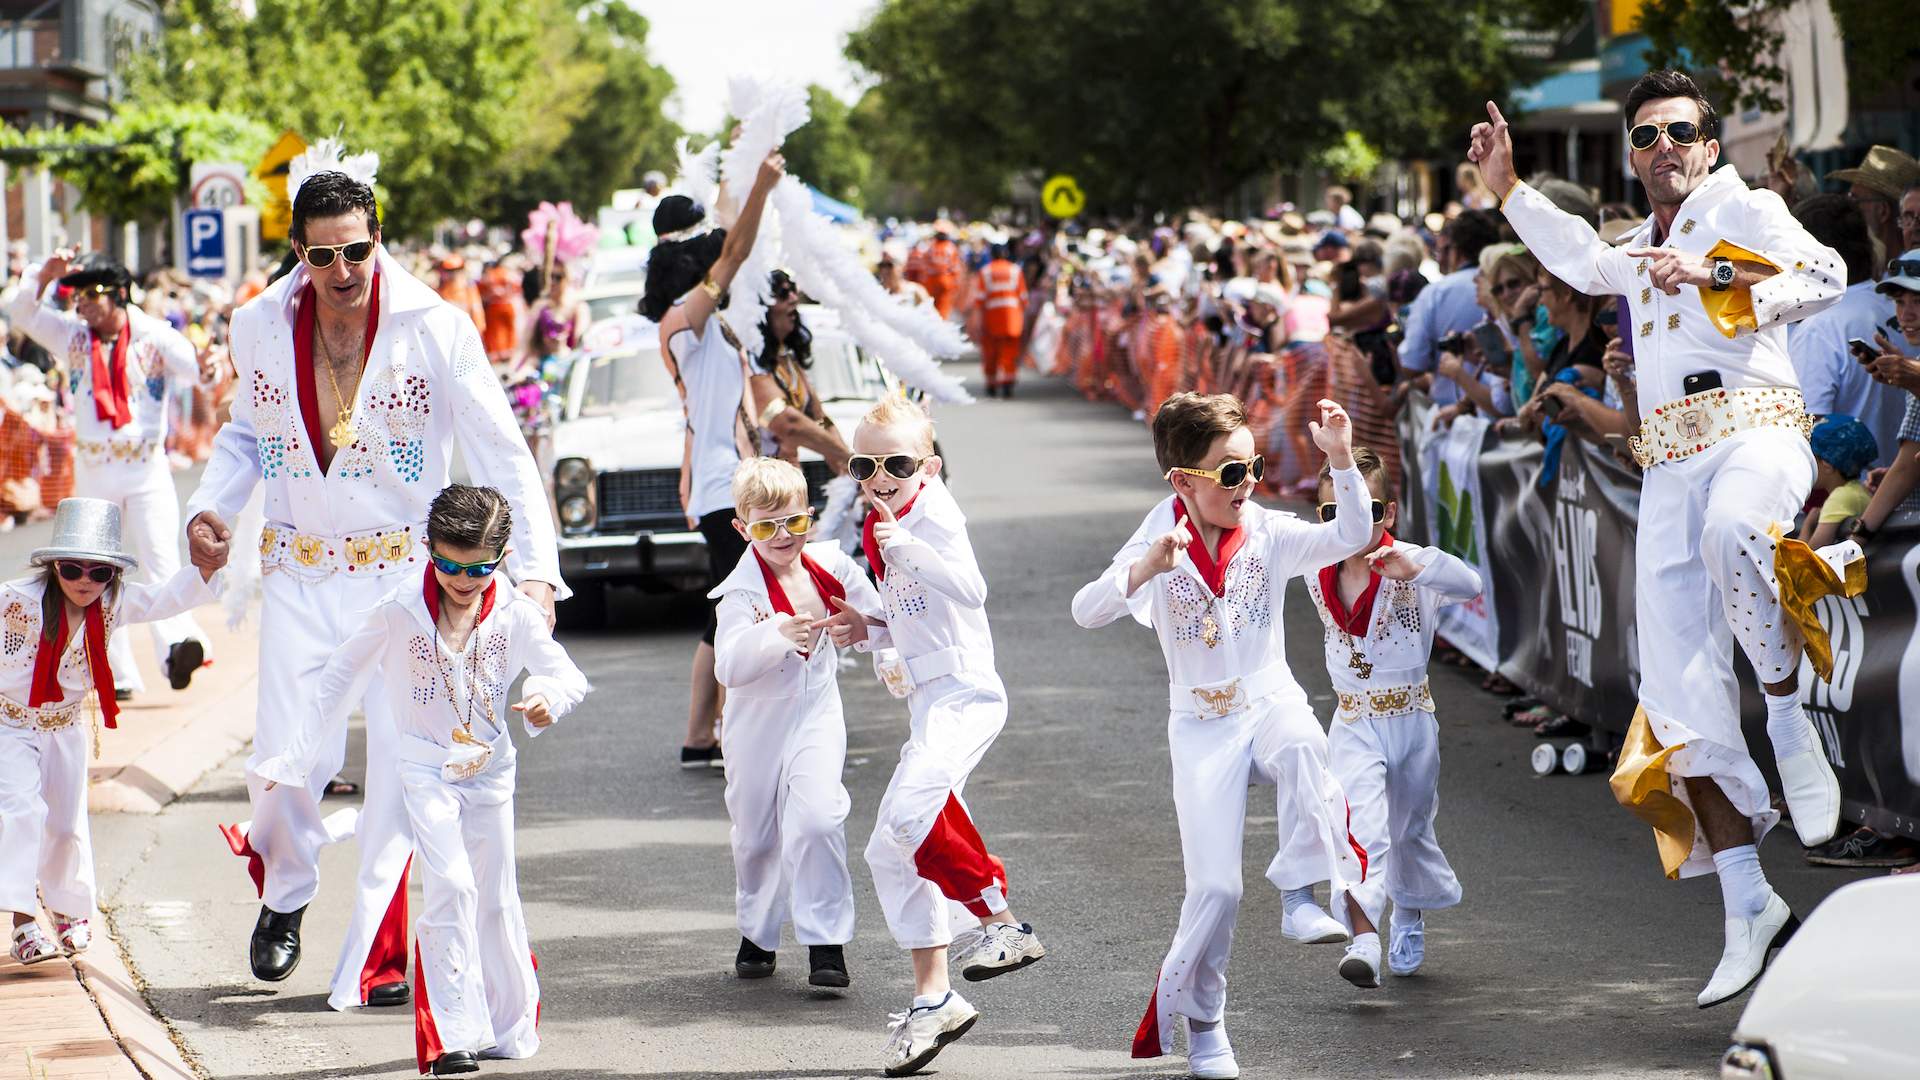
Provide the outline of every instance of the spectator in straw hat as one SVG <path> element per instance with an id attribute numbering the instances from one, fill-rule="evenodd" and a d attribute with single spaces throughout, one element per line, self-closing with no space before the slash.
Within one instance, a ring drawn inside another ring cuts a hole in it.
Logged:
<path id="1" fill-rule="evenodd" d="M 1876 266 L 1911 244 L 1903 244 L 1899 207 L 1908 188 L 1920 183 L 1920 161 L 1893 147 L 1875 144 L 1857 168 L 1835 170 L 1828 178 L 1850 184 L 1847 194 L 1860 208 L 1876 244 Z"/>

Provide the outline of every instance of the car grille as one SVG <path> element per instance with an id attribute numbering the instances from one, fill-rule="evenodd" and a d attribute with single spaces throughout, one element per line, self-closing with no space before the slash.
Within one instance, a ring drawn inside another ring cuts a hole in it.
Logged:
<path id="1" fill-rule="evenodd" d="M 679 472 L 677 468 L 607 471 L 598 475 L 598 529 L 638 526 L 661 528 L 684 527 L 684 519 L 678 493 Z M 824 461 L 810 460 L 801 465 L 807 482 L 810 503 L 818 508 L 826 501 L 825 486 L 833 474 Z"/>

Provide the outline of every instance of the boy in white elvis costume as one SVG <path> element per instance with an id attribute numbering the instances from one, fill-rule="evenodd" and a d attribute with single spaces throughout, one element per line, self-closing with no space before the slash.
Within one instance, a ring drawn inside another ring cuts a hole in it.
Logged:
<path id="1" fill-rule="evenodd" d="M 1382 921 L 1386 899 L 1394 904 L 1386 961 L 1394 975 L 1413 975 L 1424 959 L 1424 912 L 1458 904 L 1462 890 L 1434 834 L 1439 766 L 1438 724 L 1426 673 L 1439 607 L 1479 596 L 1483 585 L 1475 569 L 1442 550 L 1394 541 L 1390 533 L 1397 507 L 1387 498 L 1385 464 L 1371 449 L 1356 446 L 1353 458 L 1371 493 L 1372 536 L 1364 552 L 1306 574 L 1306 586 L 1325 627 L 1325 662 L 1339 702 L 1329 732 L 1330 764 L 1350 803 L 1350 830 L 1368 854 L 1367 884 L 1353 893 L 1376 926 Z M 1331 471 L 1323 467 L 1319 491 L 1321 520 L 1338 518 Z M 1289 890 L 1284 901 L 1289 910 L 1312 904 L 1311 889 Z M 1307 918 L 1325 917 L 1314 907 Z"/>
<path id="2" fill-rule="evenodd" d="M 0 584 L 0 786 L 0 912 L 12 912 L 10 956 L 24 965 L 84 951 L 89 944 L 95 889 L 87 808 L 88 739 L 82 704 L 87 693 L 94 692 L 106 726 L 115 728 L 118 710 L 106 641 L 112 628 L 171 617 L 218 598 L 211 572 L 187 566 L 156 585 L 124 581 L 137 562 L 122 544 L 119 506 L 105 500 L 69 497 L 58 505 L 51 543 L 30 556 L 40 573 Z M 56 937 L 50 940 L 35 918 L 42 897 L 52 917 Z"/>
<path id="3" fill-rule="evenodd" d="M 1348 833 L 1346 799 L 1328 767 L 1327 741 L 1304 692 L 1286 666 L 1281 607 L 1287 581 L 1295 575 L 1362 550 L 1369 536 L 1364 483 L 1350 456 L 1350 419 L 1336 403 L 1323 400 L 1310 435 L 1332 463 L 1339 515 L 1329 524 L 1313 524 L 1255 505 L 1249 497 L 1265 470 L 1240 402 L 1230 395 L 1181 393 L 1163 403 L 1153 423 L 1156 458 L 1174 492 L 1155 507 L 1101 575 L 1075 595 L 1072 615 L 1080 626 L 1095 629 L 1129 615 L 1159 635 L 1170 677 L 1168 739 L 1187 885 L 1179 925 L 1134 1040 L 1133 1057 L 1158 1057 L 1172 1050 L 1174 1015 L 1187 1018 L 1190 1069 L 1196 1077 L 1236 1078 L 1239 1069 L 1223 1025 L 1226 973 L 1242 887 L 1242 844 L 1249 773 L 1275 785 L 1279 845 L 1266 877 L 1283 890 L 1332 881 L 1336 908 L 1366 876 L 1365 853 Z M 1372 942 L 1341 974 L 1362 985 L 1377 984 L 1378 939 L 1365 913 L 1351 911 L 1357 943 Z M 1282 922 L 1283 936 L 1312 943 L 1345 940 L 1340 924 L 1315 927 Z"/>
<path id="4" fill-rule="evenodd" d="M 423 527 L 430 499 L 447 483 L 456 441 L 473 480 L 502 490 L 512 506 L 541 507 L 546 501 L 539 474 L 470 318 L 405 271 L 380 245 L 370 166 L 358 157 L 337 163 L 337 147 L 327 140 L 293 163 L 291 231 L 299 266 L 233 315 L 231 341 L 240 389 L 189 507 L 188 539 L 195 563 L 223 565 L 234 522 L 256 484 L 264 485 L 266 525 L 260 536 L 234 540 L 259 544 L 262 562 L 258 717 L 248 776 L 252 821 L 222 828 L 235 853 L 247 858 L 263 903 L 248 950 L 254 976 L 271 982 L 286 979 L 300 959 L 300 919 L 318 889 L 318 853 L 333 838 L 320 814 L 320 796 L 346 756 L 346 725 L 327 731 L 306 784 L 268 788 L 253 766 L 287 752 L 307 716 L 328 658 L 378 600 L 427 566 Z M 365 699 L 368 769 L 358 831 L 361 858 L 352 916 L 335 969 L 329 1003 L 336 1008 L 406 1003 L 406 875 L 412 849 L 397 779 L 389 696 L 374 688 Z M 516 517 L 507 567 L 521 590 L 550 610 L 560 579 L 551 516 L 531 511 Z M 313 154 L 338 166 L 313 171 Z"/>
<path id="5" fill-rule="evenodd" d="M 333 654 L 319 678 L 317 699 L 289 750 L 254 766 L 269 785 L 305 786 L 328 739 L 378 680 L 397 731 L 382 750 L 392 753 L 422 875 L 424 905 L 415 922 L 415 1034 L 419 1070 L 439 1075 L 477 1071 L 477 1057 L 527 1058 L 538 1050 L 539 990 L 517 887 L 513 817 L 516 753 L 507 722 L 517 713 L 531 738 L 572 710 L 590 689 L 586 679 L 551 636 L 543 609 L 529 598 L 501 586 L 495 575 L 509 548 L 512 514 L 498 490 L 455 484 L 436 496 L 427 518 L 428 568 L 421 577 L 409 574 L 388 579 L 392 589 Z M 528 672 L 521 701 L 508 707 L 508 692 L 521 671 Z"/>
<path id="6" fill-rule="evenodd" d="M 1831 840 L 1840 814 L 1840 789 L 1817 731 L 1800 703 L 1802 642 L 1823 640 L 1826 632 L 1809 612 L 1782 605 L 1778 571 L 1790 549 L 1776 538 L 1798 514 L 1816 476 L 1806 411 L 1788 349 L 1788 326 L 1839 301 L 1846 288 L 1841 256 L 1813 239 L 1775 192 L 1749 188 L 1731 164 L 1720 166 L 1714 109 L 1689 75 L 1651 70 L 1630 89 L 1623 107 L 1630 134 L 1629 162 L 1652 207 L 1647 223 L 1612 247 L 1516 176 L 1507 124 L 1494 103 L 1472 133 L 1470 151 L 1513 228 L 1550 274 L 1583 293 L 1621 296 L 1621 332 L 1633 334 L 1641 423 L 1631 445 L 1644 470 L 1639 520 L 1659 524 L 1658 540 L 1635 546 L 1636 623 L 1641 664 L 1640 702 L 1612 781 L 1617 799 L 1653 826 L 1667 876 L 1718 875 L 1726 920 L 1723 957 L 1696 1000 L 1701 1008 L 1725 1002 L 1750 987 L 1799 922 L 1765 878 L 1757 845 L 1780 819 L 1741 725 L 1733 651 L 1736 641 L 1762 683 L 1781 792 L 1803 846 Z"/>
<path id="7" fill-rule="evenodd" d="M 891 693 L 907 699 L 911 726 L 865 853 L 883 912 L 897 944 L 912 951 L 916 996 L 907 1011 L 894 1015 L 882 1062 L 889 1077 L 915 1073 L 978 1020 L 978 1012 L 949 986 L 948 945 L 959 944 L 957 960 L 968 981 L 979 981 L 1023 968 L 1046 955 L 1031 926 L 1018 920 L 1008 906 L 1006 868 L 983 844 L 961 790 L 1007 721 L 1007 696 L 994 667 L 993 643 L 984 608 L 987 591 L 967 534 L 964 516 L 941 480 L 931 421 L 920 407 L 901 398 L 887 398 L 868 413 L 857 430 L 848 469 L 872 506 L 862 533 L 869 566 L 879 578 L 884 622 L 844 608 L 827 621 L 835 639 L 875 653 L 875 667 Z M 949 901 L 962 905 L 980 924 L 958 940 L 950 928 Z"/>
<path id="8" fill-rule="evenodd" d="M 7 312 L 10 323 L 52 353 L 67 376 L 75 434 L 75 494 L 115 502 L 121 509 L 126 540 L 140 563 L 140 576 L 149 583 L 165 582 L 178 570 L 179 503 L 166 452 L 170 390 L 181 384 L 208 381 L 212 375 L 188 340 L 165 321 L 150 316 L 130 302 L 131 276 L 122 265 L 98 253 L 75 262 L 62 250 L 37 269 L 29 266 Z M 157 659 L 174 690 L 184 689 L 207 656 L 205 634 L 188 613 L 149 623 Z M 120 690 L 143 690 L 128 632 L 110 634 L 108 647 Z M 73 310 L 67 312 L 41 301 L 50 284 L 73 289 Z"/>
<path id="9" fill-rule="evenodd" d="M 737 918 L 742 937 L 734 968 L 741 979 L 772 976 L 782 923 L 791 918 L 796 939 L 809 949 L 810 985 L 836 987 L 850 985 L 842 948 L 854 934 L 854 905 L 843 826 L 851 803 L 841 780 L 847 737 L 836 675 L 841 643 L 850 640 L 850 628 L 825 621 L 840 610 L 877 615 L 880 599 L 864 571 L 834 543 L 805 543 L 814 525 L 805 478 L 796 465 L 760 456 L 743 460 L 734 474 L 735 528 L 750 542 L 748 552 L 710 595 L 718 600 L 715 675 L 727 691 L 723 714 L 728 743 L 726 800 L 737 883 Z M 843 641 L 823 636 L 822 629 L 833 629 Z"/>

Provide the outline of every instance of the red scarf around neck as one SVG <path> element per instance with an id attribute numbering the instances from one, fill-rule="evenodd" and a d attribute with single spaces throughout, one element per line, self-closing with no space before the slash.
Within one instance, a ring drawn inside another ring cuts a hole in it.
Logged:
<path id="1" fill-rule="evenodd" d="M 876 511 L 870 509 L 863 524 L 862 541 L 869 567 L 878 578 L 885 580 L 886 566 L 878 544 L 875 538 L 875 525 L 879 519 Z M 916 493 L 895 515 L 896 520 L 903 519 L 912 511 L 920 492 Z"/>
<path id="2" fill-rule="evenodd" d="M 1350 612 L 1340 599 L 1338 581 L 1341 562 L 1320 569 L 1318 573 L 1318 583 L 1325 603 L 1337 626 L 1350 635 L 1364 638 L 1371 627 L 1374 604 L 1382 579 L 1376 571 L 1370 571 L 1368 584 L 1357 599 Z M 1390 534 L 1383 531 L 1381 542 L 1371 550 L 1377 550 L 1382 546 L 1390 546 L 1395 542 Z"/>
<path id="3" fill-rule="evenodd" d="M 294 336 L 296 391 L 301 418 L 317 464 L 328 426 L 323 424 L 319 412 L 315 359 L 315 346 L 317 299 L 315 287 L 309 279 L 299 296 L 295 317 Z M 371 352 L 379 322 L 381 275 L 378 269 L 373 272 L 362 359 L 363 368 Z M 342 402 L 341 406 L 351 409 L 352 402 Z"/>
<path id="4" fill-rule="evenodd" d="M 55 595 L 52 624 L 43 627 L 38 641 L 28 705 L 35 708 L 61 701 L 65 693 L 59 681 L 60 662 L 68 644 L 67 602 L 57 581 L 48 580 L 46 588 Z M 85 609 L 84 618 L 85 649 L 105 727 L 116 728 L 119 709 L 115 694 L 114 681 L 106 649 L 106 637 L 100 601 L 96 601 Z"/>
<path id="5" fill-rule="evenodd" d="M 91 383 L 97 418 L 117 430 L 133 420 L 129 396 L 127 363 L 131 334 L 130 322 L 124 324 L 114 340 L 110 367 L 102 343 L 97 335 L 91 335 Z"/>
<path id="6" fill-rule="evenodd" d="M 800 561 L 818 594 L 827 615 L 835 614 L 834 599 L 845 600 L 846 592 L 842 583 L 810 556 L 801 551 Z M 755 547 L 752 551 L 762 573 L 769 600 L 776 612 L 789 616 L 798 614 L 786 592 L 772 569 Z M 803 656 L 807 650 L 801 650 Z"/>
<path id="7" fill-rule="evenodd" d="M 1176 525 L 1184 523 L 1193 541 L 1185 550 L 1215 597 L 1225 597 L 1225 574 L 1234 556 L 1243 545 L 1246 538 L 1245 530 L 1241 526 L 1222 531 L 1219 544 L 1219 556 L 1217 560 L 1209 553 L 1196 523 L 1191 519 L 1181 498 L 1176 495 L 1174 503 Z"/>
<path id="8" fill-rule="evenodd" d="M 432 563 L 430 560 L 425 572 L 423 590 L 425 604 L 431 619 L 437 625 L 440 614 L 441 599 L 439 586 Z M 490 580 L 482 594 L 479 611 L 473 623 L 474 629 L 484 622 L 494 607 L 496 596 L 497 580 Z"/>

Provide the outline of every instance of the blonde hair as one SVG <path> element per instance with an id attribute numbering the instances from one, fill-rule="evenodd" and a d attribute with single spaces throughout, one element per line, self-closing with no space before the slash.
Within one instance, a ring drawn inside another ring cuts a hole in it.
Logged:
<path id="1" fill-rule="evenodd" d="M 918 450 L 929 457 L 935 453 L 933 421 L 922 406 L 899 395 L 890 395 L 883 398 L 864 415 L 860 425 L 883 428 L 911 424 L 919 426 L 923 430 Z"/>
<path id="2" fill-rule="evenodd" d="M 778 458 L 754 457 L 742 460 L 736 469 L 732 482 L 732 493 L 737 515 L 744 521 L 753 509 L 773 511 L 797 502 L 805 506 L 808 500 L 808 486 L 803 473 L 796 465 Z"/>

